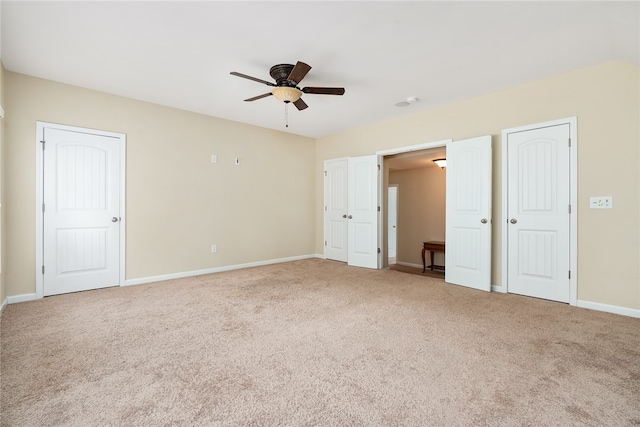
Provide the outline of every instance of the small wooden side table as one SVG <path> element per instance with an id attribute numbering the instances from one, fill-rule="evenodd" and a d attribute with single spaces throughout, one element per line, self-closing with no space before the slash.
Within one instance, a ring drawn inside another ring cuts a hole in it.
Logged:
<path id="1" fill-rule="evenodd" d="M 444 271 L 446 266 L 438 265 L 434 265 L 434 256 L 435 252 L 445 252 L 445 242 L 441 241 L 429 241 L 427 242 L 423 242 L 423 246 L 421 255 L 423 263 L 423 274 L 426 270 L 425 251 L 430 251 L 430 258 L 431 264 L 429 267 L 432 271 L 435 269 Z"/>

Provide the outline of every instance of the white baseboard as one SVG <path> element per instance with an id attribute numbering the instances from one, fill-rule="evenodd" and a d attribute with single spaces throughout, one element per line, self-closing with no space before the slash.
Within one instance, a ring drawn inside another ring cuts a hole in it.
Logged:
<path id="1" fill-rule="evenodd" d="M 640 318 L 640 310 L 617 306 L 600 303 L 578 300 L 576 305 L 579 307 L 584 308 L 616 314 L 637 318 Z"/>
<path id="2" fill-rule="evenodd" d="M 4 309 L 8 303 L 8 302 L 7 298 L 5 298 L 0 307 L 0 315 L 1 315 Z"/>
<path id="3" fill-rule="evenodd" d="M 240 269 L 267 265 L 287 262 L 312 258 L 323 258 L 323 256 L 316 254 L 311 254 L 305 255 L 284 258 L 261 261 L 249 263 L 226 266 L 199 270 L 176 273 L 126 280 L 124 286 L 129 286 L 169 280 L 215 273 Z"/>
<path id="4" fill-rule="evenodd" d="M 12 296 L 8 296 L 6 299 L 8 304 L 12 304 L 17 303 L 31 301 L 38 299 L 36 295 L 36 293 L 32 293 L 28 294 L 24 294 Z"/>
<path id="5" fill-rule="evenodd" d="M 491 287 L 491 291 L 493 292 L 502 293 L 506 293 L 506 290 L 504 286 L 492 284 Z"/>

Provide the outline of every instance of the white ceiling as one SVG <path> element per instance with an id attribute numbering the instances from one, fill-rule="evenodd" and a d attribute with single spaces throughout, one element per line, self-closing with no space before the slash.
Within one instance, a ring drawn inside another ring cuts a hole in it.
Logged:
<path id="1" fill-rule="evenodd" d="M 214 116 L 316 138 L 374 122 L 381 121 L 559 73 L 615 59 L 640 63 L 639 1 L 630 2 L 378 2 L 244 2 L 147 2 L 27 2 L 1 1 L 1 58 L 7 70 Z M 289 128 L 284 128 L 284 106 L 272 97 L 249 103 L 242 100 L 269 91 L 267 86 L 228 74 L 236 71 L 270 81 L 269 68 L 277 63 L 295 63 L 298 59 L 314 67 L 299 86 L 345 86 L 345 96 L 304 95 L 308 110 L 289 109 Z M 421 101 L 401 109 L 393 105 L 413 95 Z"/>

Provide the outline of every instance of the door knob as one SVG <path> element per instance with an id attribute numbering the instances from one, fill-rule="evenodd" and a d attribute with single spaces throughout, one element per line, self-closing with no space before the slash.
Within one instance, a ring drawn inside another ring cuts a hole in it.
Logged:
<path id="1" fill-rule="evenodd" d="M 111 221 L 114 222 L 118 222 L 118 218 L 116 217 L 112 217 Z"/>
<path id="2" fill-rule="evenodd" d="M 489 221 L 485 218 L 482 218 L 480 222 L 483 224 L 485 224 Z"/>
<path id="3" fill-rule="evenodd" d="M 348 219 L 352 219 L 352 215 L 348 215 L 347 219 L 348 217 Z"/>
<path id="4" fill-rule="evenodd" d="M 345 214 L 342 215 L 343 218 L 347 218 L 347 215 Z"/>
<path id="5" fill-rule="evenodd" d="M 512 224 L 516 224 L 517 223 L 517 219 L 513 218 L 510 220 L 511 225 Z"/>

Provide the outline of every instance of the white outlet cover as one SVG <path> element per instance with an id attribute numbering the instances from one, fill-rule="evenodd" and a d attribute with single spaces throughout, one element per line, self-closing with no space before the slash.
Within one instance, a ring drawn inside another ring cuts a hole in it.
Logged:
<path id="1" fill-rule="evenodd" d="M 216 246 L 215 244 L 211 246 L 211 251 L 212 253 L 216 253 L 217 251 L 217 244 Z"/>
<path id="2" fill-rule="evenodd" d="M 217 155 L 211 155 L 211 163 L 215 163 L 213 164 L 217 163 L 218 159 L 217 161 Z"/>
<path id="3" fill-rule="evenodd" d="M 613 205 L 612 200 L 612 196 L 594 196 L 590 197 L 590 208 L 593 209 L 612 209 Z"/>

